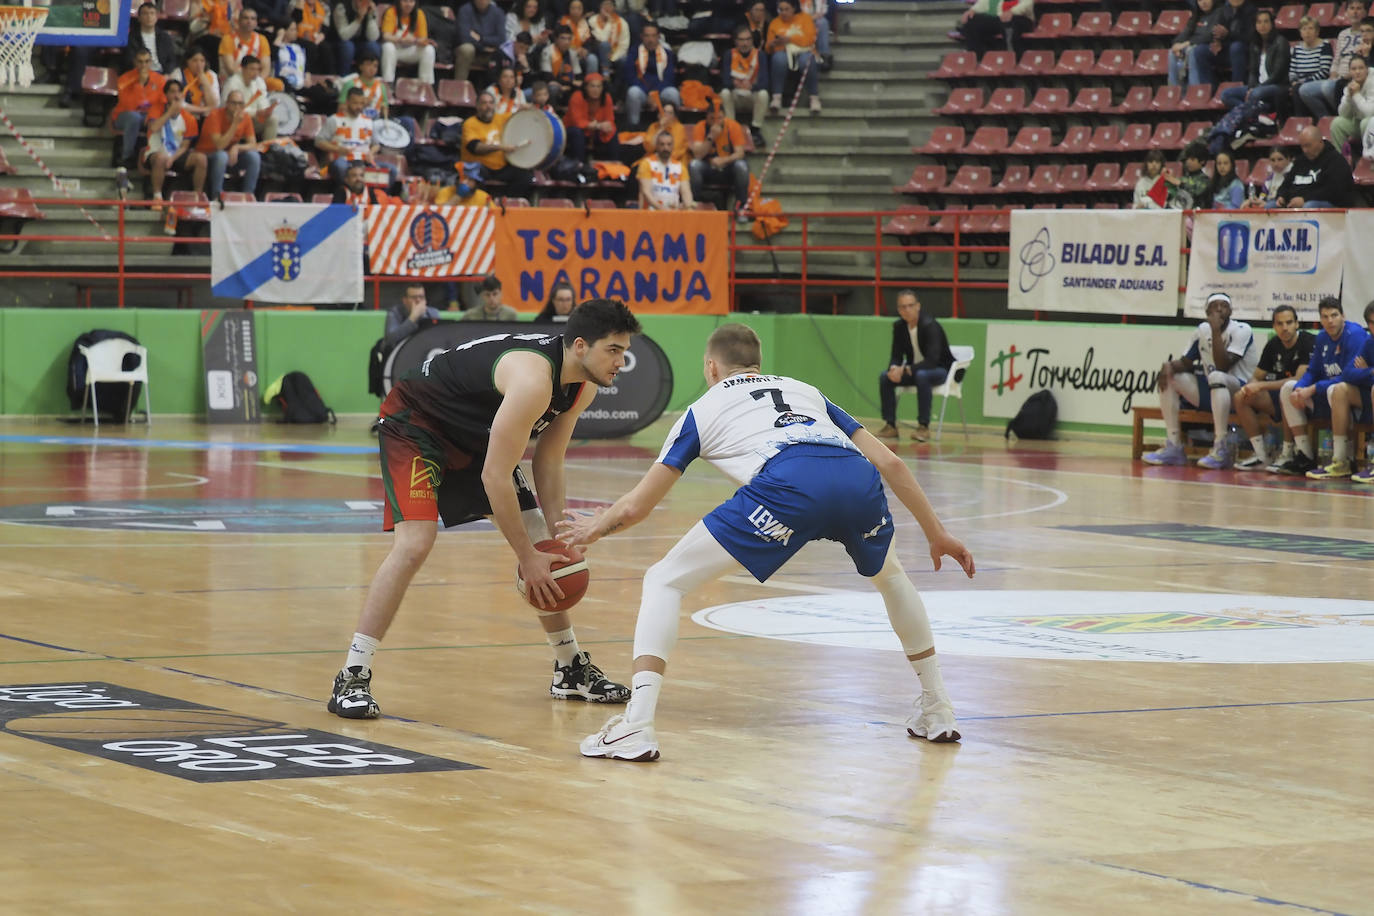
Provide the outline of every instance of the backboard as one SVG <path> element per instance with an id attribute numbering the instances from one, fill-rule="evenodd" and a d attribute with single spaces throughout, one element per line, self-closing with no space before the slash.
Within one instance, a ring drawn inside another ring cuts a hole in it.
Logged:
<path id="1" fill-rule="evenodd" d="M 124 46 L 127 42 L 133 0 L 44 0 L 33 5 L 49 5 L 49 14 L 46 22 L 36 39 L 38 45 Z"/>

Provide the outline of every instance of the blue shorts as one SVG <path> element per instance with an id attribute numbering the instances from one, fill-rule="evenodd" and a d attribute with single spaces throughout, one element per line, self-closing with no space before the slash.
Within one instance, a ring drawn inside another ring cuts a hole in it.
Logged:
<path id="1" fill-rule="evenodd" d="M 779 453 L 747 484 L 702 520 L 713 537 L 760 582 L 765 581 L 807 543 L 821 538 L 843 543 L 861 576 L 874 577 L 883 566 L 895 530 L 878 470 L 858 452 L 831 446 L 794 445 Z"/>

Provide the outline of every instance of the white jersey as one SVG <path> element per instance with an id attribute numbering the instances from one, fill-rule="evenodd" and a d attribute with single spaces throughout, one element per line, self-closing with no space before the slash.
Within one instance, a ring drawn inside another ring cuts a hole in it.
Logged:
<path id="1" fill-rule="evenodd" d="M 1226 373 L 1248 384 L 1260 359 L 1260 347 L 1255 343 L 1251 325 L 1231 318 L 1223 332 L 1225 351 L 1239 357 Z M 1204 321 L 1199 324 L 1193 335 L 1189 352 L 1200 362 L 1206 374 L 1217 370 L 1212 351 L 1212 329 L 1210 323 Z"/>
<path id="2" fill-rule="evenodd" d="M 788 446 L 807 443 L 859 451 L 848 436 L 861 426 L 813 386 L 788 377 L 747 373 L 721 380 L 690 406 L 671 431 L 657 461 L 681 471 L 696 457 L 705 459 L 738 485 L 749 483 L 768 461 Z"/>

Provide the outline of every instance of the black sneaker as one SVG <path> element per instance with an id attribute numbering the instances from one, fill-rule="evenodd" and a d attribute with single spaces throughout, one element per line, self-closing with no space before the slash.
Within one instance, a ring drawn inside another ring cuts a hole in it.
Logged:
<path id="1" fill-rule="evenodd" d="M 1318 467 L 1314 460 L 1301 451 L 1295 451 L 1294 455 L 1286 461 L 1279 464 L 1276 468 L 1276 472 L 1283 475 L 1305 477 L 1308 471 L 1314 470 Z"/>
<path id="2" fill-rule="evenodd" d="M 610 681 L 598 667 L 592 663 L 587 652 L 579 652 L 569 666 L 560 666 L 556 660 L 550 693 L 554 698 L 599 703 L 627 703 L 632 692 L 626 686 Z"/>
<path id="3" fill-rule="evenodd" d="M 331 697 L 327 704 L 327 711 L 348 719 L 372 719 L 380 717 L 380 708 L 370 693 L 370 682 L 372 674 L 370 669 L 360 666 L 354 666 L 340 670 L 336 676 Z"/>

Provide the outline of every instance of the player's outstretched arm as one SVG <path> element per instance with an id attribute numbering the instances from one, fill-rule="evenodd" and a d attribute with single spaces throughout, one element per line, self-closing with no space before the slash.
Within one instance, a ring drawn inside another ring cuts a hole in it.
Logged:
<path id="1" fill-rule="evenodd" d="M 664 497 L 681 476 L 681 471 L 661 463 L 655 463 L 635 487 L 619 499 L 608 509 L 600 508 L 591 513 L 567 512 L 566 518 L 557 523 L 559 537 L 568 544 L 576 546 L 588 545 L 611 533 L 627 528 L 643 520 Z"/>
<path id="2" fill-rule="evenodd" d="M 968 577 L 972 578 L 975 572 L 974 560 L 971 553 L 962 543 L 947 532 L 911 471 L 887 446 L 862 427 L 852 434 L 851 439 L 868 460 L 873 463 L 899 500 L 915 517 L 929 543 L 934 569 L 940 570 L 943 556 L 949 556 L 957 561 Z"/>

